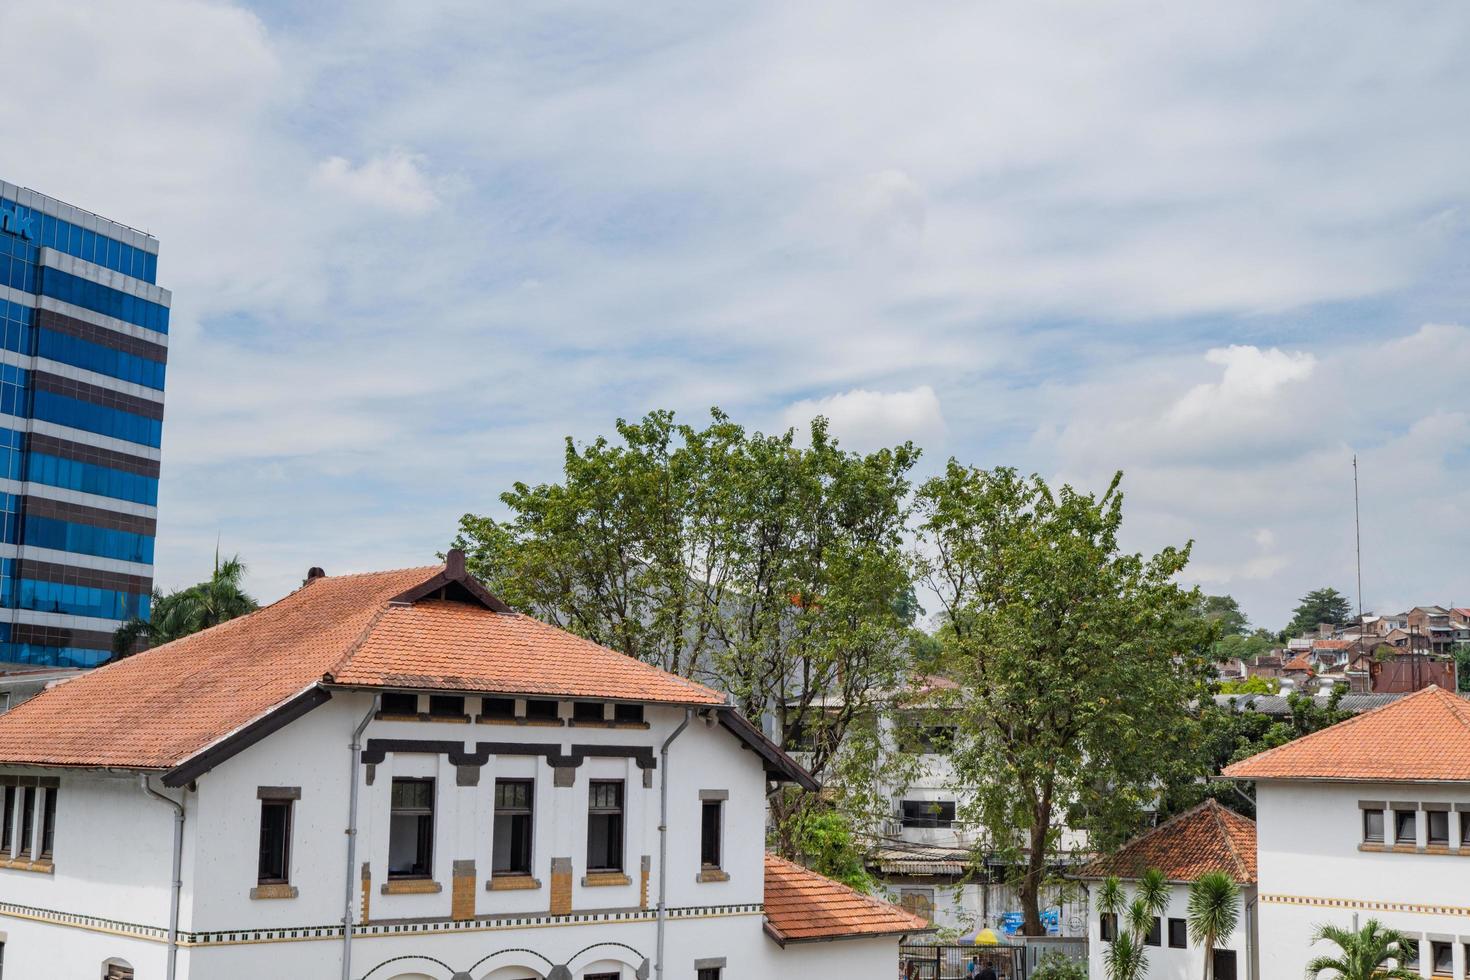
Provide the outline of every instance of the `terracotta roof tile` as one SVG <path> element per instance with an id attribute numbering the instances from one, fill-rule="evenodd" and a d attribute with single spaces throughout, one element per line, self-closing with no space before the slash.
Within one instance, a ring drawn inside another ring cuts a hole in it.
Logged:
<path id="1" fill-rule="evenodd" d="M 718 693 L 519 614 L 497 612 L 477 603 L 427 599 L 408 606 L 391 600 L 449 576 L 444 565 L 315 579 L 281 600 L 254 613 L 98 669 L 45 692 L 0 716 L 0 763 L 169 770 L 320 683 L 334 671 L 340 684 L 497 693 L 535 694 L 717 705 L 725 701 Z"/>
<path id="2" fill-rule="evenodd" d="M 930 927 L 926 920 L 900 907 L 861 894 L 848 887 L 787 860 L 768 853 L 765 858 L 765 907 L 768 932 L 780 943 L 906 934 L 927 931 Z"/>
<path id="3" fill-rule="evenodd" d="M 1083 868 L 1079 877 L 1098 878 L 1113 876 L 1136 880 L 1148 868 L 1158 868 L 1170 881 L 1191 882 L 1204 873 L 1218 871 L 1226 873 L 1239 884 L 1254 884 L 1257 879 L 1256 854 L 1256 829 L 1253 821 L 1222 806 L 1212 798 L 1135 838 L 1113 855 L 1093 862 Z"/>
<path id="4" fill-rule="evenodd" d="M 1227 777 L 1249 779 L 1322 779 L 1377 781 L 1470 782 L 1470 702 L 1433 685 L 1394 702 L 1231 765 L 1222 772 Z"/>

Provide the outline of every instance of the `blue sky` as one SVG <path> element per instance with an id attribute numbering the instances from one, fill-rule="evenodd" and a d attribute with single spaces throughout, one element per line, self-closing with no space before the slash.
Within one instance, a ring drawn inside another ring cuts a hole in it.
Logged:
<path id="1" fill-rule="evenodd" d="M 952 455 L 979 465 L 1009 464 L 1092 487 L 1124 469 L 1132 548 L 1195 540 L 1194 581 L 1236 595 L 1256 622 L 1277 627 L 1302 592 L 1325 583 L 1353 592 L 1351 456 L 1362 457 L 1366 606 L 1470 601 L 1469 126 L 1470 7 L 1432 3 L 1242 2 L 1216 8 L 1160 3 L 730 3 L 674 4 L 356 2 L 349 4 L 11 0 L 0 8 L 9 82 L 0 109 L 0 174 L 160 236 L 160 282 L 175 291 L 157 572 L 166 587 L 202 577 L 218 540 L 250 562 L 252 589 L 275 599 L 316 563 L 337 572 L 431 561 L 463 512 L 492 510 L 509 482 L 554 477 L 564 435 L 586 440 L 656 406 L 694 417 L 716 403 L 753 428 L 775 430 L 825 412 L 844 443 L 861 449 L 909 437 L 924 447 L 926 473 Z"/>

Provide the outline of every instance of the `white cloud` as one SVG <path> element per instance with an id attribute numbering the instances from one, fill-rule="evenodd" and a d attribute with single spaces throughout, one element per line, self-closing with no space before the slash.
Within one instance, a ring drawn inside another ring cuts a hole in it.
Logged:
<path id="1" fill-rule="evenodd" d="M 1272 413 L 1274 396 L 1283 386 L 1309 378 L 1316 365 L 1316 359 L 1309 353 L 1295 351 L 1289 352 L 1274 348 L 1264 351 L 1248 344 L 1208 350 L 1205 356 L 1207 362 L 1225 367 L 1220 381 L 1197 385 L 1185 394 L 1168 412 L 1168 421 L 1177 426 L 1188 425 L 1206 419 L 1244 415 L 1257 416 Z"/>
<path id="2" fill-rule="evenodd" d="M 933 448 L 943 443 L 946 427 L 938 396 L 930 386 L 923 385 L 907 391 L 884 392 L 857 389 L 817 399 L 805 399 L 788 406 L 783 413 L 783 426 L 802 428 L 818 415 L 830 421 L 830 430 L 846 448 L 868 451 L 912 440 L 922 448 Z"/>
<path id="3" fill-rule="evenodd" d="M 319 163 L 312 176 L 312 187 L 343 196 L 354 203 L 407 215 L 422 215 L 438 207 L 440 201 L 423 169 L 425 157 L 395 149 L 369 159 L 355 167 L 345 157 L 333 156 Z"/>

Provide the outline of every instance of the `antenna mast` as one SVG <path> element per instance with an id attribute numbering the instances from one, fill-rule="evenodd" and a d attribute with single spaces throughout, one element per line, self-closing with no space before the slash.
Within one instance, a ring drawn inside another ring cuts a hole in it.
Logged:
<path id="1" fill-rule="evenodd" d="M 1357 456 L 1355 452 L 1353 461 L 1355 520 L 1355 539 L 1357 563 L 1357 583 L 1358 615 L 1360 631 L 1362 626 L 1363 608 L 1361 544 L 1358 468 Z"/>

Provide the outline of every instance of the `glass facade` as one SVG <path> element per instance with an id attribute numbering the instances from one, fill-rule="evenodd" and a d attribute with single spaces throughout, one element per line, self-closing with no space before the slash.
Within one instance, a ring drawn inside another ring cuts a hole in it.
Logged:
<path id="1" fill-rule="evenodd" d="M 156 285 L 157 257 L 124 229 L 88 217 L 85 221 L 114 231 L 105 234 L 57 217 L 75 212 L 52 200 L 4 185 L 0 187 L 0 284 L 13 291 L 0 299 L 0 551 L 0 663 L 91 667 L 109 659 L 112 630 L 127 618 L 149 616 L 156 516 L 158 485 L 169 307 L 134 293 L 160 297 Z M 131 288 L 115 278 L 108 284 L 83 265 L 69 270 L 41 265 L 42 249 L 50 249 L 138 280 Z M 42 308 L 42 297 L 68 305 Z M 80 376 L 57 365 L 89 372 Z"/>

